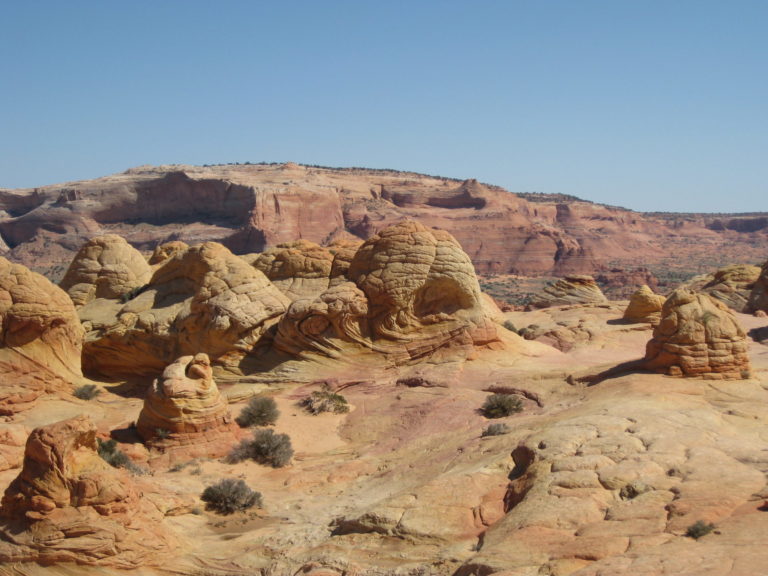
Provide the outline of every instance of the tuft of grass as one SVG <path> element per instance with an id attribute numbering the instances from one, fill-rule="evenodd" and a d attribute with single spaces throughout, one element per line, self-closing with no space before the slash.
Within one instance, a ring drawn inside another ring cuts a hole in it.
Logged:
<path id="1" fill-rule="evenodd" d="M 482 431 L 481 437 L 496 436 L 507 434 L 511 430 L 506 424 L 502 423 L 492 423 Z"/>
<path id="2" fill-rule="evenodd" d="M 255 506 L 262 507 L 262 495 L 258 492 L 254 491 L 247 486 L 243 480 L 237 480 L 230 478 L 226 478 L 213 485 L 206 487 L 200 498 L 206 503 L 206 508 L 215 512 L 226 515 L 245 510 Z"/>
<path id="3" fill-rule="evenodd" d="M 240 427 L 245 428 L 255 426 L 265 426 L 275 424 L 280 414 L 274 399 L 270 397 L 258 397 L 251 399 L 247 405 L 243 408 L 239 415 L 235 420 Z"/>
<path id="4" fill-rule="evenodd" d="M 113 438 L 106 441 L 97 438 L 98 446 L 98 453 L 101 458 L 115 468 L 124 468 L 133 473 L 141 475 L 146 472 L 131 461 L 129 457 L 117 447 L 117 443 Z"/>
<path id="5" fill-rule="evenodd" d="M 504 394 L 496 393 L 487 397 L 481 409 L 483 415 L 487 418 L 502 418 L 519 412 L 523 410 L 522 402 L 519 396 L 512 394 Z"/>
<path id="6" fill-rule="evenodd" d="M 715 525 L 711 523 L 706 523 L 700 520 L 693 524 L 688 527 L 686 531 L 686 536 L 694 539 L 698 539 L 710 533 L 715 529 Z"/>
<path id="7" fill-rule="evenodd" d="M 290 461 L 294 453 L 289 436 L 285 434 L 277 434 L 271 429 L 262 429 L 254 432 L 254 437 L 250 440 L 244 440 L 232 450 L 226 460 L 231 463 L 239 462 L 247 459 L 251 459 L 261 464 L 277 468 L 287 465 Z"/>
<path id="8" fill-rule="evenodd" d="M 301 400 L 299 404 L 310 413 L 316 415 L 325 412 L 329 412 L 339 414 L 349 412 L 349 406 L 347 401 L 342 395 L 326 390 L 313 392 L 307 397 Z"/>
<path id="9" fill-rule="evenodd" d="M 77 398 L 83 400 L 91 400 L 98 396 L 101 392 L 101 389 L 97 385 L 93 384 L 86 384 L 79 387 L 74 390 L 73 395 Z"/>

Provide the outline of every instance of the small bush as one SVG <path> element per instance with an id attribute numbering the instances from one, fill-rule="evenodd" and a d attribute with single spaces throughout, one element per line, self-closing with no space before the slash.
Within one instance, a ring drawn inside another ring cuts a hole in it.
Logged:
<path id="1" fill-rule="evenodd" d="M 92 400 L 101 393 L 101 389 L 97 386 L 93 384 L 86 384 L 75 389 L 73 393 L 76 398 L 83 400 Z"/>
<path id="2" fill-rule="evenodd" d="M 269 397 L 260 397 L 256 398 L 252 398 L 246 406 L 242 410 L 236 420 L 237 424 L 243 428 L 254 426 L 265 426 L 274 424 L 277 420 L 280 413 L 274 399 Z"/>
<path id="3" fill-rule="evenodd" d="M 715 529 L 715 525 L 710 523 L 708 524 L 700 520 L 693 524 L 688 527 L 685 535 L 690 538 L 697 539 L 711 532 Z"/>
<path id="4" fill-rule="evenodd" d="M 325 412 L 338 413 L 345 413 L 349 411 L 349 406 L 347 400 L 341 395 L 326 390 L 312 392 L 311 395 L 303 399 L 300 403 L 301 406 L 312 414 L 316 415 Z"/>
<path id="5" fill-rule="evenodd" d="M 510 430 L 506 424 L 502 423 L 493 423 L 483 430 L 481 435 L 482 437 L 495 436 L 507 434 Z"/>
<path id="6" fill-rule="evenodd" d="M 157 428 L 156 430 L 155 428 L 155 438 L 160 440 L 164 440 L 169 438 L 171 436 L 171 432 L 169 430 L 161 428 Z"/>
<path id="7" fill-rule="evenodd" d="M 132 462 L 128 456 L 117 447 L 117 443 L 113 438 L 106 441 L 97 438 L 98 446 L 98 453 L 100 457 L 113 467 L 118 468 L 124 468 L 135 474 L 144 474 L 143 470 Z"/>
<path id="8" fill-rule="evenodd" d="M 486 398 L 481 410 L 486 418 L 501 418 L 522 411 L 522 403 L 519 397 L 513 394 L 493 394 Z"/>
<path id="9" fill-rule="evenodd" d="M 294 453 L 289 436 L 285 434 L 276 434 L 272 429 L 262 429 L 255 432 L 252 440 L 244 440 L 230 452 L 227 458 L 228 462 L 239 462 L 247 459 L 251 459 L 261 464 L 276 468 L 284 466 L 289 463 Z"/>
<path id="10" fill-rule="evenodd" d="M 252 490 L 247 486 L 243 480 L 238 480 L 227 478 L 213 485 L 206 487 L 200 498 L 206 503 L 206 508 L 225 515 L 248 509 L 254 506 L 261 507 L 262 503 L 262 497 L 260 493 Z"/>
<path id="11" fill-rule="evenodd" d="M 503 327 L 509 331 L 517 333 L 517 329 L 514 324 L 511 320 L 505 320 L 503 324 Z"/>

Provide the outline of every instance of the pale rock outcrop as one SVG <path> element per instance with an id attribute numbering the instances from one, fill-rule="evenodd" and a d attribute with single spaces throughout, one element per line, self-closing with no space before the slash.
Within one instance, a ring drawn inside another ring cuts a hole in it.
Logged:
<path id="1" fill-rule="evenodd" d="M 160 378 L 156 379 L 149 389 L 136 425 L 139 435 L 149 444 L 162 446 L 165 453 L 172 449 L 183 454 L 187 459 L 197 456 L 218 457 L 227 453 L 238 439 L 236 433 L 238 428 L 232 417 L 226 401 L 220 393 L 214 380 L 209 358 L 206 354 L 199 353 L 194 356 L 183 356 L 167 367 Z"/>
<path id="2" fill-rule="evenodd" d="M 42 564 L 72 562 L 134 568 L 151 559 L 154 553 L 169 549 L 169 542 L 159 529 L 157 510 L 145 505 L 128 472 L 113 468 L 98 456 L 96 426 L 85 415 L 34 429 L 27 440 L 22 471 L 5 491 L 0 509 L 0 560 L 4 562 L 34 561 Z"/>
<path id="3" fill-rule="evenodd" d="M 72 383 L 79 383 L 82 378 L 81 357 L 83 330 L 72 302 L 66 293 L 43 276 L 34 272 L 19 264 L 12 264 L 0 256 L 0 414 L 10 414 L 26 408 L 42 393 L 56 391 L 71 391 Z"/>
<path id="4" fill-rule="evenodd" d="M 655 327 L 652 338 L 647 344 L 644 365 L 647 369 L 665 372 L 671 375 L 698 376 L 709 378 L 737 379 L 750 377 L 750 366 L 745 332 L 725 305 L 705 294 L 697 294 L 685 289 L 678 289 L 669 296 L 662 310 L 660 323 Z"/>
<path id="5" fill-rule="evenodd" d="M 262 253 L 253 264 L 255 268 L 264 273 L 270 281 L 292 300 L 316 296 L 328 288 L 331 270 L 334 257 L 330 250 L 307 240 L 298 240 L 294 242 L 283 243 Z"/>
<path id="6" fill-rule="evenodd" d="M 146 289 L 127 303 L 97 299 L 80 309 L 80 317 L 87 329 L 84 347 L 84 364 L 86 368 L 105 374 L 157 374 L 180 356 L 202 352 L 208 354 L 215 363 L 236 368 L 239 362 L 256 344 L 264 333 L 286 310 L 289 300 L 260 272 L 219 244 L 209 242 L 176 252 L 155 271 Z"/>
<path id="7" fill-rule="evenodd" d="M 351 263 L 358 249 L 362 246 L 362 242 L 349 239 L 337 239 L 327 247 L 333 255 L 333 260 L 330 275 L 330 287 L 347 281 L 347 274 Z"/>
<path id="8" fill-rule="evenodd" d="M 750 295 L 747 307 L 748 311 L 755 313 L 760 312 L 768 312 L 768 261 L 766 261 L 762 268 L 760 275 L 754 285 Z"/>
<path id="9" fill-rule="evenodd" d="M 356 343 L 391 357 L 395 362 L 405 362 L 430 355 L 438 349 L 453 345 L 470 351 L 474 345 L 485 345 L 498 340 L 494 323 L 486 314 L 478 282 L 469 258 L 454 239 L 444 231 L 430 230 L 413 221 L 405 221 L 389 227 L 364 243 L 354 256 L 347 273 L 350 282 L 337 283 L 313 300 L 298 300 L 294 302 L 280 323 L 275 344 L 277 348 L 295 353 L 301 348 L 314 349 L 327 355 L 338 356 L 343 341 Z"/>
<path id="10" fill-rule="evenodd" d="M 97 298 L 118 299 L 142 287 L 149 281 L 152 272 L 149 265 L 141 253 L 130 245 L 120 236 L 112 234 L 92 238 L 79 251 L 71 263 L 64 277 L 60 283 L 60 287 L 67 292 L 78 308 Z"/>
<path id="11" fill-rule="evenodd" d="M 185 252 L 189 249 L 189 245 L 181 241 L 171 241 L 159 245 L 155 248 L 148 262 L 154 271 L 155 270 L 172 258 L 177 255 Z"/>
<path id="12" fill-rule="evenodd" d="M 697 292 L 703 292 L 722 302 L 736 312 L 747 312 L 749 308 L 748 301 L 753 288 L 760 275 L 760 267 L 748 265 L 732 265 L 720 269 L 713 273 L 696 277 L 683 286 Z"/>
<path id="13" fill-rule="evenodd" d="M 607 300 L 592 276 L 580 275 L 569 275 L 548 284 L 531 306 L 538 308 L 578 304 L 603 303 Z"/>
<path id="14" fill-rule="evenodd" d="M 635 323 L 649 323 L 655 326 L 660 321 L 662 308 L 666 299 L 663 295 L 655 294 L 647 285 L 643 285 L 635 292 L 632 295 L 623 316 L 624 320 Z"/>

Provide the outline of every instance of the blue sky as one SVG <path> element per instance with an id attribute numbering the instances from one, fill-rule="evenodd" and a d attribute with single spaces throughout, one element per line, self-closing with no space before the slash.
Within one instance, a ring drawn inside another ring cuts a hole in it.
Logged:
<path id="1" fill-rule="evenodd" d="M 102 176 L 142 164 L 289 161 L 313 164 L 401 169 L 495 183 L 510 190 L 573 194 L 586 199 L 645 211 L 768 211 L 768 33 L 768 1 L 589 0 L 537 1 L 318 0 L 261 2 L 173 0 L 146 2 L 0 0 L 0 188 L 26 187 Z"/>

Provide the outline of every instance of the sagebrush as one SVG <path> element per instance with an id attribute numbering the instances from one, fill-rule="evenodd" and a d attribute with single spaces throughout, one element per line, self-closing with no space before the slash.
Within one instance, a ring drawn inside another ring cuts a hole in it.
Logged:
<path id="1" fill-rule="evenodd" d="M 230 452 L 226 460 L 233 463 L 249 459 L 253 460 L 261 464 L 268 465 L 276 468 L 284 466 L 289 463 L 294 453 L 290 438 L 287 434 L 276 434 L 272 429 L 262 429 L 254 432 L 253 438 L 249 440 L 244 440 Z"/>
<path id="2" fill-rule="evenodd" d="M 313 392 L 307 397 L 300 401 L 300 405 L 312 414 L 316 415 L 324 412 L 339 413 L 345 413 L 349 411 L 349 406 L 347 400 L 342 395 L 326 390 Z"/>
<path id="3" fill-rule="evenodd" d="M 523 407 L 520 397 L 514 394 L 503 394 L 495 393 L 487 397 L 481 409 L 483 415 L 487 418 L 500 418 L 508 416 L 521 411 Z"/>
<path id="4" fill-rule="evenodd" d="M 250 400 L 248 404 L 241 410 L 240 415 L 235 419 L 240 427 L 265 426 L 275 424 L 280 414 L 274 399 L 269 397 L 258 397 Z"/>
<path id="5" fill-rule="evenodd" d="M 213 485 L 206 487 L 200 498 L 206 503 L 206 508 L 225 515 L 240 511 L 246 510 L 255 506 L 262 507 L 262 495 L 258 492 L 254 491 L 240 479 L 236 480 L 231 478 L 226 478 Z"/>
<path id="6" fill-rule="evenodd" d="M 101 389 L 97 385 L 91 384 L 86 384 L 79 387 L 74 390 L 73 395 L 77 398 L 83 400 L 90 400 L 95 398 L 101 393 Z"/>
<path id="7" fill-rule="evenodd" d="M 510 430 L 508 426 L 503 423 L 492 423 L 482 431 L 481 437 L 495 436 L 507 434 Z"/>

